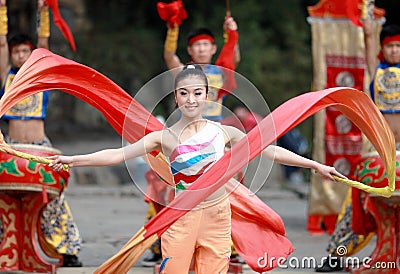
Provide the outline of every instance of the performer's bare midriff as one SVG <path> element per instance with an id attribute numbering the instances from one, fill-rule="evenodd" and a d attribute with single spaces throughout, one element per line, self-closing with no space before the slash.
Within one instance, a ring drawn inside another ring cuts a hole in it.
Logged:
<path id="1" fill-rule="evenodd" d="M 22 143 L 30 143 L 40 141 L 45 138 L 44 121 L 40 119 L 33 119 L 29 120 L 9 120 L 9 137 L 13 140 Z"/>

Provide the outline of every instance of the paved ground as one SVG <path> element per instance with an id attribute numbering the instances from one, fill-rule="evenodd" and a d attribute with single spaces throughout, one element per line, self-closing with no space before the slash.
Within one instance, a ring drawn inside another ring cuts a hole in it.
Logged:
<path id="1" fill-rule="evenodd" d="M 67 196 L 84 241 L 83 247 L 79 255 L 85 267 L 81 269 L 61 268 L 56 272 L 60 274 L 73 273 L 93 273 L 94 269 L 118 251 L 143 224 L 147 208 L 139 192 L 134 186 L 102 188 L 91 186 L 86 187 L 78 186 L 70 186 Z M 313 257 L 316 263 L 321 261 L 322 257 L 326 256 L 325 247 L 329 238 L 328 234 L 311 235 L 306 231 L 307 200 L 299 198 L 291 192 L 274 189 L 266 189 L 258 194 L 267 204 L 281 215 L 285 223 L 288 237 L 293 243 L 295 250 L 290 259 L 291 265 L 286 268 L 276 269 L 270 272 L 293 273 L 314 272 L 313 267 L 306 266 L 298 268 L 294 265 Z M 153 269 L 140 267 L 140 260 L 130 273 L 153 273 Z M 372 246 L 368 246 L 360 256 L 367 256 L 372 250 Z M 247 270 L 242 273 L 250 274 L 255 272 Z"/>
<path id="2" fill-rule="evenodd" d="M 119 186 L 112 182 L 109 186 L 107 181 L 112 181 L 114 177 L 108 177 L 104 175 L 97 177 L 98 183 L 83 185 L 76 182 L 80 168 L 75 169 L 66 193 L 66 197 L 72 210 L 84 242 L 79 257 L 84 264 L 84 268 L 58 268 L 57 273 L 61 274 L 74 273 L 81 274 L 92 273 L 101 264 L 118 251 L 134 234 L 144 224 L 147 205 L 143 200 L 143 191 L 146 187 L 143 178 L 144 167 L 139 164 L 136 167 L 134 176 L 135 186 L 131 181 Z M 304 260 L 313 258 L 317 264 L 321 261 L 322 257 L 326 256 L 325 247 L 329 238 L 328 234 L 310 235 L 306 229 L 307 213 L 308 202 L 292 192 L 281 188 L 282 183 L 279 179 L 279 167 L 274 167 L 266 184 L 260 186 L 257 195 L 273 209 L 281 215 L 286 226 L 287 236 L 293 243 L 295 250 L 290 258 L 291 265 L 286 268 L 279 268 L 270 272 L 293 273 L 314 272 L 314 266 L 301 265 Z M 121 146 L 121 140 L 112 138 L 95 142 L 79 141 L 62 142 L 53 141 L 54 145 L 66 154 L 84 153 L 93 151 L 99 148 Z M 140 260 L 129 272 L 140 274 L 153 273 L 153 269 L 140 267 Z M 373 245 L 366 247 L 360 257 L 372 253 Z M 244 270 L 245 274 L 256 273 L 250 270 Z M 295 267 L 296 262 L 301 267 Z M 100 169 L 104 171 L 104 168 L 95 168 Z"/>

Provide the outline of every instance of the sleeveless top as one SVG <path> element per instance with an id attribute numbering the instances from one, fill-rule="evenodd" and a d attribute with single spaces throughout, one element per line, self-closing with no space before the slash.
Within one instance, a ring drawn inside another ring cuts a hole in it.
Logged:
<path id="1" fill-rule="evenodd" d="M 223 131 L 219 124 L 208 120 L 207 123 L 202 130 L 188 139 L 181 143 L 174 149 L 169 157 L 170 166 L 176 187 L 176 195 L 180 191 L 184 190 L 207 170 L 219 159 L 224 155 L 225 147 L 225 141 Z"/>
<path id="2" fill-rule="evenodd" d="M 45 119 L 47 106 L 48 105 L 49 91 L 45 91 L 30 96 L 22 100 L 8 110 L 1 118 L 4 120 L 20 120 L 41 119 Z M 18 70 L 17 68 L 13 67 L 9 70 L 5 80 L 5 84 L 0 92 L 0 97 L 2 97 L 7 90 L 7 89 L 11 84 Z"/>
<path id="3" fill-rule="evenodd" d="M 380 111 L 384 114 L 396 113 L 400 113 L 400 64 L 392 65 L 386 62 L 382 63 L 381 61 L 378 66 L 374 77 L 370 85 L 370 91 L 371 97 L 373 101 Z"/>

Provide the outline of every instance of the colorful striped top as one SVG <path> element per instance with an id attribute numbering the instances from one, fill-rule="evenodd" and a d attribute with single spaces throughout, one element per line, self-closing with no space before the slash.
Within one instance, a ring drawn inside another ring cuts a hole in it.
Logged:
<path id="1" fill-rule="evenodd" d="M 176 186 L 176 192 L 185 189 L 199 177 L 219 159 L 224 155 L 225 145 L 224 135 L 220 124 L 208 120 L 207 123 L 203 129 L 199 132 L 177 146 L 172 152 L 169 158 L 171 170 Z"/>

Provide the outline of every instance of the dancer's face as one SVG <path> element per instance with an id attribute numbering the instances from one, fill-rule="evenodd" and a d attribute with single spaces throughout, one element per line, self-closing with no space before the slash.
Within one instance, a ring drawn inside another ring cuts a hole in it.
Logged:
<path id="1" fill-rule="evenodd" d="M 394 41 L 386 44 L 382 47 L 382 51 L 384 58 L 387 62 L 391 64 L 395 64 L 400 63 L 400 42 L 398 41 Z"/>
<path id="2" fill-rule="evenodd" d="M 11 59 L 12 64 L 17 68 L 19 68 L 26 62 L 30 55 L 31 55 L 32 51 L 31 47 L 27 44 L 18 44 L 20 45 L 13 46 L 10 53 Z"/>
<path id="3" fill-rule="evenodd" d="M 197 41 L 191 45 L 187 47 L 188 54 L 191 56 L 192 61 L 198 64 L 207 64 L 211 63 L 212 58 L 215 53 L 216 53 L 217 47 L 217 46 L 206 39 L 202 39 Z"/>
<path id="4" fill-rule="evenodd" d="M 187 76 L 189 77 L 184 78 L 177 82 L 177 86 L 175 92 L 175 98 L 178 106 L 184 116 L 191 117 L 196 117 L 201 116 L 205 103 L 207 99 L 206 84 L 202 78 L 198 76 L 192 75 Z"/>

